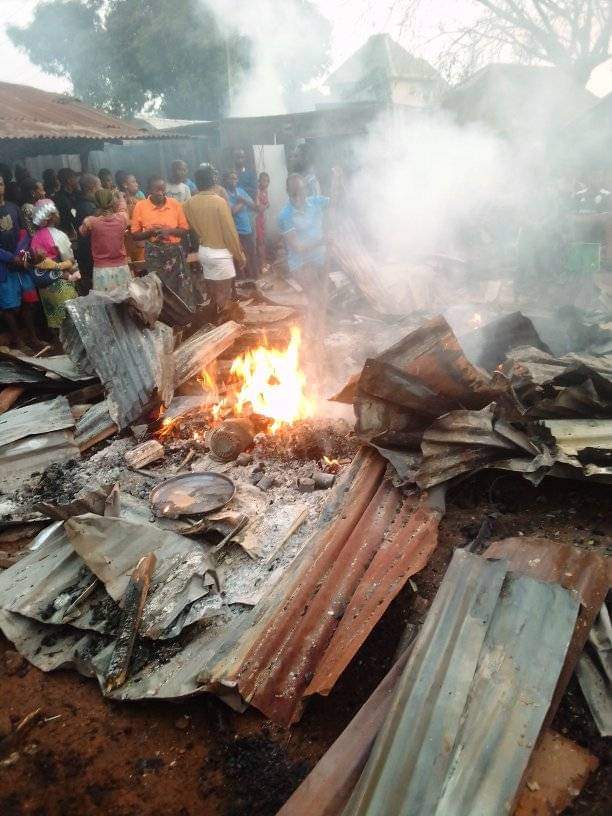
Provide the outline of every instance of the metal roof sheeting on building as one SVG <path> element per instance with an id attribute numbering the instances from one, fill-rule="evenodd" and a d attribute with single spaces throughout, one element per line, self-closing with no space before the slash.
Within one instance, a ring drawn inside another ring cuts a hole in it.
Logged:
<path id="1" fill-rule="evenodd" d="M 65 139 L 81 139 L 103 141 L 163 138 L 169 136 L 158 132 L 147 131 L 92 107 L 70 96 L 43 91 L 29 86 L 4 82 L 0 82 L 0 140 Z"/>
<path id="2" fill-rule="evenodd" d="M 578 596 L 556 584 L 548 584 L 509 572 L 505 561 L 492 562 L 464 551 L 456 551 L 397 687 L 395 697 L 363 773 L 344 812 L 343 816 L 397 816 L 408 813 L 412 816 L 494 816 L 509 812 L 548 710 L 575 627 L 579 606 Z"/>

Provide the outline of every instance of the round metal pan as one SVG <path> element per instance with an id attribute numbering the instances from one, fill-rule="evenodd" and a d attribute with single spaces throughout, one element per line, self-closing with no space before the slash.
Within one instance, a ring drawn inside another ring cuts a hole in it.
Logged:
<path id="1" fill-rule="evenodd" d="M 231 479 L 224 475 L 212 472 L 196 472 L 178 475 L 163 482 L 154 488 L 149 496 L 155 515 L 159 517 L 176 518 L 183 516 L 206 514 L 220 509 L 228 504 L 234 496 L 236 488 Z"/>

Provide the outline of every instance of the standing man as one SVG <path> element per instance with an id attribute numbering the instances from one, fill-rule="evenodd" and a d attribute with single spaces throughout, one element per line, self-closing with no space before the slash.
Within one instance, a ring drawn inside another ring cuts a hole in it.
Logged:
<path id="1" fill-rule="evenodd" d="M 197 236 L 199 243 L 199 257 L 202 267 L 207 291 L 215 307 L 217 319 L 224 320 L 223 314 L 230 306 L 233 285 L 236 274 L 235 267 L 240 268 L 244 266 L 246 260 L 228 203 L 215 192 L 216 183 L 214 170 L 210 165 L 196 170 L 195 179 L 199 192 L 184 205 L 184 212 L 191 229 Z"/>
<path id="2" fill-rule="evenodd" d="M 278 223 L 286 246 L 289 271 L 302 287 L 308 300 L 308 313 L 306 323 L 307 339 L 313 348 L 322 343 L 323 325 L 327 303 L 327 285 L 325 265 L 326 259 L 326 245 L 324 233 L 324 214 L 329 205 L 329 198 L 321 196 L 307 196 L 305 182 L 301 175 L 294 173 L 287 177 L 287 191 L 289 200 L 278 216 Z"/>
<path id="3" fill-rule="evenodd" d="M 57 176 L 60 187 L 53 197 L 54 202 L 58 211 L 60 218 L 59 229 L 67 234 L 71 240 L 77 237 L 76 213 L 78 182 L 78 176 L 76 172 L 70 168 L 61 168 L 58 172 Z"/>
<path id="4" fill-rule="evenodd" d="M 254 171 L 247 168 L 245 151 L 237 148 L 234 152 L 234 167 L 237 177 L 237 182 L 240 187 L 246 191 L 252 200 L 255 200 L 257 193 L 257 188 L 258 184 L 256 175 Z"/>
<path id="5" fill-rule="evenodd" d="M 191 197 L 191 190 L 187 183 L 188 175 L 188 168 L 186 163 L 180 160 L 177 160 L 172 163 L 170 172 L 169 181 L 166 186 L 166 193 L 168 197 L 172 198 L 182 204 L 186 203 Z"/>
<path id="6" fill-rule="evenodd" d="M 226 175 L 224 179 L 224 185 L 227 191 L 229 204 L 235 225 L 246 260 L 245 278 L 251 280 L 257 277 L 256 247 L 250 211 L 257 211 L 257 206 L 252 198 L 245 189 L 238 185 L 238 174 L 234 172 Z"/>
<path id="7" fill-rule="evenodd" d="M 92 174 L 85 174 L 79 179 L 80 192 L 76 199 L 76 211 L 75 222 L 78 231 L 85 218 L 97 214 L 97 205 L 95 201 L 95 194 L 101 187 L 100 179 Z M 91 248 L 91 235 L 83 234 L 79 231 L 76 253 L 76 257 L 81 275 L 81 280 L 78 287 L 81 294 L 86 295 L 92 287 L 93 279 L 93 269 L 94 263 Z"/>

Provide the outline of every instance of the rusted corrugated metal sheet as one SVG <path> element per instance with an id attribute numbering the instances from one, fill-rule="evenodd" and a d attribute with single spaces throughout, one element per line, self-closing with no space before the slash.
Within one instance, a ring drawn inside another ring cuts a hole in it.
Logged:
<path id="1" fill-rule="evenodd" d="M 236 689 L 245 701 L 258 708 L 273 720 L 287 724 L 299 719 L 307 689 L 332 646 L 332 639 L 348 609 L 352 617 L 342 638 L 342 651 L 327 667 L 322 687 L 332 682 L 332 675 L 338 676 L 353 656 L 388 604 L 407 580 L 411 568 L 403 551 L 408 542 L 414 563 L 421 564 L 426 550 L 435 547 L 435 527 L 440 510 L 433 511 L 436 522 L 425 523 L 422 515 L 411 528 L 412 503 L 405 509 L 405 501 L 400 492 L 382 480 L 386 462 L 375 451 L 363 450 L 355 459 L 348 476 L 348 483 L 342 484 L 321 519 L 322 530 L 304 549 L 300 563 L 284 578 L 271 595 L 253 609 L 251 621 L 246 621 L 237 640 L 222 644 L 197 679 L 213 691 L 228 686 Z M 370 584 L 375 573 L 379 582 L 375 587 Z M 413 544 L 420 536 L 422 547 Z M 347 630 L 353 624 L 355 637 Z"/>
<path id="2" fill-rule="evenodd" d="M 51 93 L 24 85 L 0 82 L 0 140 L 31 139 L 90 139 L 99 141 L 126 140 L 158 138 L 176 138 L 176 135 L 162 134 L 141 129 L 66 95 Z"/>
<path id="3" fill-rule="evenodd" d="M 439 491 L 433 496 L 425 495 L 417 502 L 402 498 L 396 493 L 399 500 L 395 514 L 379 545 L 375 546 L 370 563 L 352 595 L 306 693 L 327 695 L 376 624 L 382 617 L 392 600 L 409 578 L 425 567 L 438 542 L 438 526 L 444 510 L 444 491 Z M 336 596 L 330 609 L 342 613 L 346 599 Z M 370 556 L 371 543 L 365 555 Z M 366 533 L 364 543 L 368 541 Z"/>
<path id="4" fill-rule="evenodd" d="M 546 714 L 574 629 L 579 606 L 577 596 L 558 585 L 540 582 L 526 576 L 509 573 L 505 562 L 487 560 L 463 551 L 456 551 L 397 687 L 395 697 L 353 795 L 343 812 L 344 816 L 449 816 L 495 816 L 510 811 Z"/>
<path id="5" fill-rule="evenodd" d="M 500 460 L 519 458 L 532 459 L 541 452 L 526 435 L 496 416 L 494 405 L 475 411 L 457 410 L 441 416 L 423 434 L 422 449 L 423 457 L 416 479 L 417 484 L 424 489 L 447 481 L 463 474 L 473 472 Z"/>

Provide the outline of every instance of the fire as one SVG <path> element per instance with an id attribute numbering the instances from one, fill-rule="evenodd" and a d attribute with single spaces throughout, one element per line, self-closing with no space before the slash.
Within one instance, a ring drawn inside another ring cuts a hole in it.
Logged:
<path id="1" fill-rule="evenodd" d="M 295 327 L 291 330 L 291 338 L 286 350 L 281 350 L 260 346 L 236 358 L 231 365 L 230 374 L 238 380 L 238 387 L 231 401 L 231 409 L 235 415 L 242 415 L 247 411 L 264 416 L 273 420 L 270 430 L 273 434 L 282 427 L 312 416 L 314 412 L 314 403 L 307 397 L 306 378 L 300 368 L 299 357 L 301 342 L 301 334 L 299 328 Z M 227 407 L 227 401 L 220 406 L 216 406 L 218 416 L 222 407 Z"/>
<path id="2" fill-rule="evenodd" d="M 476 312 L 469 321 L 472 328 L 476 329 L 482 327 L 483 321 L 482 316 Z"/>

